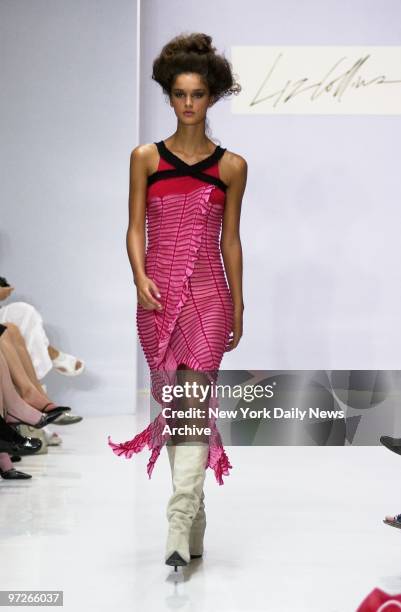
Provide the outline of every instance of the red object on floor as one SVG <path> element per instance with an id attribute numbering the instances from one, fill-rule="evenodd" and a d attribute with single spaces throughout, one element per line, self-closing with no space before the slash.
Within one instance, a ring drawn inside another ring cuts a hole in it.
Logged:
<path id="1" fill-rule="evenodd" d="M 401 612 L 401 594 L 395 594 L 391 595 L 377 588 L 375 588 L 365 599 L 358 608 L 356 612 Z"/>

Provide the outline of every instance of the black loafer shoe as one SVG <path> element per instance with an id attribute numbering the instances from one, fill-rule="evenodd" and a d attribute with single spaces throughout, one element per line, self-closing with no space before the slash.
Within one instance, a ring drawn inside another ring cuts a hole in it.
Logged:
<path id="1" fill-rule="evenodd" d="M 30 437 L 23 437 L 22 435 L 23 441 L 17 444 L 17 449 L 18 447 L 17 453 L 12 454 L 18 454 L 21 456 L 34 454 L 39 451 L 42 447 L 42 440 L 38 438 Z"/>
<path id="2" fill-rule="evenodd" d="M 42 412 L 41 416 L 38 422 L 34 424 L 26 422 L 19 418 L 15 415 L 10 412 L 9 411 L 9 415 L 16 419 L 16 422 L 12 422 L 8 423 L 11 427 L 15 428 L 20 424 L 28 425 L 37 429 L 41 429 L 55 420 L 61 415 L 65 413 L 65 409 L 62 407 L 57 407 L 46 412 Z"/>
<path id="3" fill-rule="evenodd" d="M 380 439 L 381 444 L 390 450 L 396 453 L 397 454 L 401 455 L 401 438 L 393 438 L 389 436 L 381 436 Z"/>
<path id="4" fill-rule="evenodd" d="M 18 437 L 15 441 L 11 442 L 0 441 L 0 452 L 6 452 L 11 455 L 15 455 L 24 456 L 33 454 L 37 452 L 41 449 L 42 445 L 42 441 L 37 438 L 23 437 L 18 434 Z"/>
<path id="5" fill-rule="evenodd" d="M 4 471 L 0 469 L 0 474 L 3 479 L 29 479 L 33 477 L 31 475 L 17 470 L 13 468 L 10 469 L 5 471 Z"/>
<path id="6" fill-rule="evenodd" d="M 54 410 L 58 409 L 64 411 L 70 411 L 71 409 L 70 407 L 66 406 L 57 406 L 49 411 L 46 411 L 47 406 L 48 406 L 52 403 L 49 403 L 45 405 L 42 411 L 45 414 L 47 414 Z"/>
<path id="7" fill-rule="evenodd" d="M 33 425 L 34 428 L 40 429 L 51 423 L 65 413 L 65 409 L 62 407 L 58 407 L 53 409 L 46 412 L 43 412 L 41 418 L 39 422 Z"/>

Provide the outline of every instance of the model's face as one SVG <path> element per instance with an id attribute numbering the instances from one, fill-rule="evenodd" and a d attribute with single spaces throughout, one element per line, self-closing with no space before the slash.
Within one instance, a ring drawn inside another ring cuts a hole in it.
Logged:
<path id="1" fill-rule="evenodd" d="M 205 119 L 208 107 L 213 104 L 213 99 L 210 95 L 208 87 L 199 74 L 193 73 L 184 73 L 177 76 L 171 89 L 170 104 L 173 107 L 178 120 L 185 124 L 196 124 Z"/>

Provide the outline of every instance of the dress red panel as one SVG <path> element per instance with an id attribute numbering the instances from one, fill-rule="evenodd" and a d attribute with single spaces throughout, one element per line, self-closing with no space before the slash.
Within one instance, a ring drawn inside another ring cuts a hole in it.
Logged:
<path id="1" fill-rule="evenodd" d="M 139 339 L 150 369 L 152 397 L 162 406 L 161 388 L 163 384 L 174 384 L 178 364 L 185 364 L 191 369 L 207 373 L 210 381 L 216 381 L 218 372 L 233 324 L 233 304 L 226 278 L 219 244 L 225 201 L 225 186 L 219 178 L 218 160 L 226 151 L 218 146 L 213 154 L 198 164 L 188 165 L 169 151 L 161 140 L 157 145 L 160 155 L 159 166 L 148 182 L 146 215 L 147 231 L 147 247 L 145 261 L 145 272 L 158 286 L 161 296 L 162 310 L 148 310 L 137 304 L 137 326 Z M 171 436 L 162 433 L 166 422 L 160 413 L 145 430 L 127 442 L 116 444 L 109 439 L 109 443 L 115 453 L 129 457 L 146 446 L 153 451 L 148 464 L 149 478 L 162 447 Z M 222 476 L 229 474 L 230 464 L 213 418 L 209 419 L 212 433 L 209 439 L 209 455 L 207 465 L 213 469 L 219 484 L 223 484 Z M 218 407 L 218 399 L 212 398 L 209 406 Z"/>

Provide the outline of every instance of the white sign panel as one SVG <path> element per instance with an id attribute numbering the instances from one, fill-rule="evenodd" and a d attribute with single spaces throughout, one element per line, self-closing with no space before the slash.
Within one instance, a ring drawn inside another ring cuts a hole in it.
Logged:
<path id="1" fill-rule="evenodd" d="M 235 46 L 230 49 L 233 68 L 242 87 L 241 94 L 232 97 L 232 112 L 240 114 L 401 114 L 401 46 L 371 46 L 367 47 L 351 46 Z"/>

